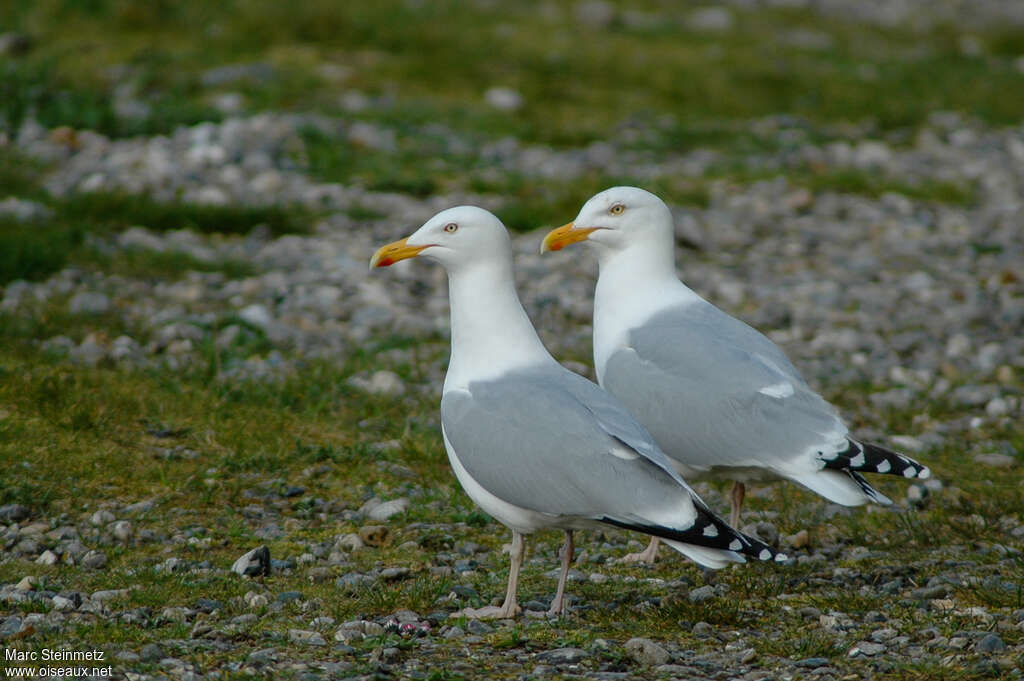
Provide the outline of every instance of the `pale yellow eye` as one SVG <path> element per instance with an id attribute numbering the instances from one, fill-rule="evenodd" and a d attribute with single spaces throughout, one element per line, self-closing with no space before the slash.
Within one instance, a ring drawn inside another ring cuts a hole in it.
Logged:
<path id="1" fill-rule="evenodd" d="M 625 209 L 625 205 L 617 203 L 610 207 L 609 212 L 614 215 L 619 215 L 623 213 Z"/>
<path id="2" fill-rule="evenodd" d="M 444 231 L 449 233 L 453 233 L 458 230 L 458 225 L 455 223 L 449 223 L 444 226 Z"/>

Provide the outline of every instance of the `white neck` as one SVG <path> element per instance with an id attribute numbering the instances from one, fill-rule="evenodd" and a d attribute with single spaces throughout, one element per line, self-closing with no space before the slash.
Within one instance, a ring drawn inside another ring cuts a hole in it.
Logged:
<path id="1" fill-rule="evenodd" d="M 470 381 L 495 377 L 513 369 L 555 361 L 543 345 L 520 302 L 516 292 L 510 264 L 504 263 L 499 267 L 492 263 L 488 266 L 477 266 L 449 272 L 449 287 L 451 322 L 451 357 L 443 389 L 465 388 Z"/>
<path id="2" fill-rule="evenodd" d="M 594 364 L 600 382 L 603 378 L 604 366 L 612 353 L 625 345 L 629 331 L 666 308 L 701 301 L 700 297 L 680 281 L 675 270 L 672 246 L 650 241 L 640 241 L 620 250 L 598 248 L 600 271 L 595 293 L 594 310 Z"/>

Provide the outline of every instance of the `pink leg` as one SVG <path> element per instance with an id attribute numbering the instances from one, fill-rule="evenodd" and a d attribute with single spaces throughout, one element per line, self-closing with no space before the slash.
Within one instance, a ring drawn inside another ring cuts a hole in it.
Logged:
<path id="1" fill-rule="evenodd" d="M 564 543 L 560 552 L 562 564 L 555 597 L 547 614 L 558 616 L 562 615 L 564 610 L 564 592 L 567 580 L 567 576 L 574 553 L 574 549 L 573 534 L 571 530 L 566 530 Z"/>

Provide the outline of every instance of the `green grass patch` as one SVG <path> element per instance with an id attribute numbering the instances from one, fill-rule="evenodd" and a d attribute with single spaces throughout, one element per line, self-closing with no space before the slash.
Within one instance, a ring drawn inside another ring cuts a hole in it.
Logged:
<path id="1" fill-rule="evenodd" d="M 236 0 L 224 3 L 155 3 L 145 9 L 110 0 L 83 3 L 45 0 L 14 3 L 8 25 L 37 37 L 35 49 L 17 60 L 6 59 L 5 114 L 14 123 L 31 110 L 49 125 L 67 124 L 119 134 L 170 129 L 174 125 L 217 117 L 206 105 L 211 92 L 241 90 L 252 108 L 338 111 L 337 90 L 353 88 L 394 103 L 391 108 L 364 115 L 442 120 L 492 135 L 513 134 L 528 140 L 570 145 L 619 136 L 636 118 L 673 116 L 685 128 L 706 129 L 718 122 L 787 113 L 818 123 L 871 120 L 882 130 L 919 126 L 935 110 L 956 110 L 996 124 L 1015 124 L 1024 108 L 1024 75 L 1012 66 L 1024 32 L 1004 26 L 973 31 L 995 59 L 963 56 L 959 43 L 960 31 L 944 27 L 924 31 L 835 20 L 805 9 L 734 11 L 734 26 L 723 32 L 700 32 L 687 27 L 688 7 L 644 2 L 629 9 L 657 13 L 650 22 L 615 21 L 606 26 L 588 26 L 583 40 L 574 19 L 574 2 L 563 0 L 540 12 L 537 1 L 499 8 L 446 1 L 413 5 L 397 0 L 365 4 L 313 0 L 298 6 L 283 6 L 270 0 Z M 117 64 L 152 111 L 143 121 L 126 122 L 114 116 L 109 101 L 114 85 L 107 68 Z M 201 75 L 211 67 L 240 63 L 269 65 L 264 75 L 204 87 Z M 482 94 L 491 85 L 512 86 L 524 95 L 524 107 L 513 113 L 488 107 Z M 820 48 L 808 49 L 786 37 L 801 29 L 822 37 Z M 325 75 L 323 64 L 341 67 Z"/>

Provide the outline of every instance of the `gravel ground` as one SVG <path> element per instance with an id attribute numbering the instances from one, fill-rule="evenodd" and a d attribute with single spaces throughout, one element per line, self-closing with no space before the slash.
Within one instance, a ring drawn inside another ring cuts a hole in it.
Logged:
<path id="1" fill-rule="evenodd" d="M 779 577 L 777 594 L 759 607 L 778 613 L 778 625 L 765 629 L 710 617 L 745 597 L 737 578 L 655 572 L 615 562 L 642 543 L 617 531 L 583 543 L 571 576 L 569 619 L 549 622 L 538 590 L 519 620 L 487 623 L 448 619 L 448 614 L 503 590 L 506 565 L 471 522 L 408 522 L 407 509 L 418 506 L 449 520 L 413 471 L 400 463 L 377 462 L 398 493 L 354 506 L 315 497 L 282 479 L 253 481 L 242 513 L 255 537 L 269 544 L 293 535 L 296 550 L 285 556 L 239 546 L 235 566 L 201 558 L 221 530 L 200 525 L 177 530 L 153 500 L 82 507 L 82 512 L 47 516 L 19 503 L 0 506 L 0 564 L 38 564 L 0 589 L 0 638 L 10 650 L 37 635 L 59 633 L 85 651 L 75 631 L 86 624 L 159 630 L 159 643 L 102 645 L 118 679 L 362 678 L 805 679 L 1020 678 L 1024 649 L 1024 605 L 1020 601 L 1024 510 L 986 518 L 939 465 L 933 479 L 909 487 L 893 512 L 893 522 L 914 526 L 914 511 L 940 503 L 959 528 L 985 528 L 989 540 L 929 548 L 912 562 L 894 561 L 886 536 L 852 543 L 830 521 L 889 510 L 848 510 L 819 501 L 796 510 L 818 527 L 788 534 L 780 511 L 748 511 L 745 529 L 795 555 L 796 578 Z M 398 367 L 443 354 L 448 332 L 446 285 L 441 269 L 411 260 L 374 273 L 366 265 L 377 246 L 407 235 L 438 210 L 465 202 L 499 210 L 507 200 L 496 194 L 451 193 L 423 198 L 319 181 L 308 171 L 302 132 L 313 127 L 375 154 L 393 154 L 397 140 L 426 134 L 443 146 L 438 154 L 490 175 L 570 181 L 598 171 L 656 182 L 702 178 L 726 158 L 720 150 L 654 151 L 658 128 L 626 127 L 619 137 L 581 148 L 555 149 L 504 139 L 483 142 L 438 124 L 418 128 L 296 114 L 265 113 L 177 129 L 172 135 L 112 140 L 95 133 L 45 128 L 29 120 L 0 144 L 50 164 L 44 187 L 56 199 L 118 190 L 204 205 L 301 207 L 318 217 L 309 234 L 274 237 L 262 227 L 242 237 L 130 227 L 113 236 L 88 238 L 100 254 L 181 253 L 213 269 L 165 281 L 69 267 L 40 282 L 14 281 L 0 288 L 0 313 L 29 318 L 55 306 L 79 317 L 116 321 L 131 334 L 90 333 L 37 338 L 38 349 L 60 365 L 174 371 L 203 364 L 203 347 L 231 348 L 259 335 L 272 349 L 227 360 L 215 373 L 217 382 L 268 381 L 299 375 L 312 359 L 339 362 L 394 335 L 418 341 L 379 354 L 380 366 L 350 378 L 350 385 L 372 396 L 439 398 L 444 361 L 431 359 L 417 379 L 399 376 Z M 1024 124 L 995 129 L 956 114 L 938 113 L 909 139 L 874 139 L 867 133 L 819 144 L 803 122 L 783 115 L 746 124 L 770 149 L 744 157 L 745 169 L 773 179 L 744 183 L 715 181 L 707 207 L 674 206 L 682 277 L 695 290 L 780 342 L 810 383 L 830 395 L 859 394 L 846 413 L 860 434 L 922 459 L 980 429 L 1017 434 L 1024 412 Z M 541 230 L 513 236 L 519 288 L 525 305 L 551 352 L 588 377 L 595 261 L 579 252 L 539 255 Z M 1020 3 L 736 1 L 731 5 L 808 5 L 828 15 L 888 25 L 908 21 L 1019 25 L 1024 19 Z M 810 167 L 821 173 L 856 171 L 914 186 L 942 183 L 970 191 L 971 202 L 810 190 L 785 175 Z M 453 587 L 421 609 L 378 609 L 346 622 L 330 617 L 318 587 L 343 600 L 371 588 L 406 590 L 421 575 L 450 579 Z M 252 580 L 244 597 L 213 599 L 199 589 L 190 605 L 127 606 L 144 570 L 188 580 Z M 624 607 L 638 617 L 664 612 L 678 621 L 678 634 L 581 639 L 573 623 Z M 962 449 L 980 480 L 996 481 L 1019 470 L 1022 454 L 1011 439 L 992 438 Z M 123 571 L 120 589 L 91 590 L 88 575 L 110 571 L 108 553 L 165 546 L 161 563 Z M 51 218 L 50 207 L 0 190 L 0 213 L 31 225 Z M 554 590 L 554 547 L 534 547 L 525 568 Z M 310 510 L 345 529 L 327 541 L 303 538 Z M 615 22 L 617 9 L 599 1 L 576 6 L 582 22 Z M 711 32 L 731 21 L 729 9 L 711 8 L 689 17 Z M 157 453 L 162 461 L 195 460 L 198 452 L 169 443 Z M 914 412 L 907 432 L 884 432 L 888 416 Z M 227 262 L 250 263 L 254 272 L 239 279 L 215 268 Z M 307 589 L 282 591 L 259 574 L 282 575 Z M 715 487 L 698 488 L 720 510 L 726 502 Z M 388 545 L 413 558 L 375 558 Z M 302 473 L 312 480 L 332 469 L 313 465 Z M 41 575 L 51 565 L 68 569 L 63 578 Z M 964 595 L 994 594 L 985 608 Z M 750 490 L 753 499 L 773 498 L 768 487 Z"/>
<path id="2" fill-rule="evenodd" d="M 920 456 L 982 423 L 1019 421 L 1023 407 L 1015 378 L 1024 366 L 1024 257 L 1019 244 L 1024 215 L 1024 127 L 992 131 L 951 116 L 940 116 L 905 149 L 870 140 L 855 144 L 797 145 L 750 162 L 783 170 L 797 161 L 867 168 L 891 175 L 977 183 L 977 205 L 953 206 L 888 194 L 876 199 L 796 188 L 780 178 L 743 187 L 717 186 L 707 209 L 676 206 L 683 277 L 698 291 L 773 335 L 814 383 L 832 392 L 872 385 L 866 416 L 942 397 L 959 408 L 953 421 L 935 421 L 923 412 L 913 433 L 863 432 Z M 302 203 L 329 210 L 310 236 L 204 236 L 186 231 L 158 234 L 137 226 L 96 247 L 107 250 L 183 251 L 200 262 L 246 260 L 260 272 L 244 279 L 191 271 L 177 282 L 154 282 L 68 268 L 39 283 L 15 282 L 4 287 L 0 309 L 19 314 L 56 299 L 78 314 L 119 314 L 139 335 L 40 338 L 40 347 L 72 363 L 183 367 L 198 359 L 198 348 L 224 319 L 213 341 L 223 346 L 258 327 L 278 350 L 226 365 L 219 380 L 266 379 L 300 370 L 303 357 L 339 358 L 385 331 L 427 339 L 448 333 L 445 286 L 440 270 L 409 262 L 371 275 L 365 263 L 377 244 L 403 236 L 441 207 L 466 201 L 498 206 L 500 196 L 438 196 L 425 200 L 315 182 L 290 155 L 304 117 L 265 115 L 182 129 L 169 138 L 111 140 L 83 133 L 72 148 L 56 133 L 27 125 L 13 142 L 24 153 L 58 162 L 46 185 L 55 196 L 101 188 L 186 196 L 200 202 Z M 30 577 L 0 587 L 0 604 L 40 603 L 44 612 L 6 616 L 0 636 L 12 640 L 33 629 L 66 629 L 82 618 L 107 618 L 120 626 L 169 620 L 183 623 L 189 637 L 117 651 L 114 662 L 128 678 L 224 678 L 223 673 L 341 679 L 355 667 L 342 656 L 354 642 L 384 637 L 372 654 L 379 673 L 423 678 L 437 649 L 456 647 L 472 657 L 495 656 L 499 673 L 537 677 L 557 673 L 596 679 L 634 678 L 641 667 L 671 678 L 845 678 L 826 656 L 761 660 L 750 639 L 767 633 L 695 623 L 690 630 L 706 647 L 642 638 L 503 655 L 485 641 L 495 631 L 528 638 L 538 622 L 452 625 L 445 618 L 473 588 L 458 587 L 435 613 L 402 611 L 369 620 L 334 622 L 297 592 L 274 593 L 255 586 L 229 619 L 216 615 L 225 604 L 200 597 L 193 607 L 119 610 L 124 591 L 59 590 Z M 957 588 L 1020 589 L 995 565 L 947 558 L 939 573 L 920 584 L 912 575 L 931 561 L 867 568 L 829 567 L 834 562 L 885 556 L 873 548 L 832 542 L 806 549 L 807 533 L 781 538 L 767 513 L 746 528 L 798 552 L 798 564 L 815 566 L 808 583 L 900 600 L 932 612 L 955 611 L 965 623 L 952 637 L 933 627 L 910 628 L 879 611 L 851 614 L 804 605 L 795 614 L 881 675 L 898 661 L 946 661 L 1008 671 L 1024 645 L 1007 646 L 1002 633 L 1024 628 L 1024 609 L 963 607 L 951 596 Z M 2 507 L 3 561 L 16 557 L 104 570 L 104 545 L 155 542 L 202 545 L 203 531 L 169 536 L 141 503 L 98 511 L 81 519 L 31 517 L 24 506 Z M 587 258 L 537 254 L 541 231 L 514 237 L 520 287 L 526 306 L 555 354 L 587 358 L 594 263 Z M 651 177 L 700 172 L 708 153 L 644 159 L 614 146 L 560 151 L 505 143 L 478 152 L 510 170 L 537 174 L 583 172 L 592 163 L 642 164 Z M 371 529 L 312 546 L 295 558 L 273 561 L 270 570 L 305 571 L 316 582 L 374 540 L 374 523 L 385 523 L 410 502 L 404 498 L 345 512 Z M 233 641 L 252 620 L 298 607 L 306 622 L 215 670 L 203 669 L 196 660 L 205 652 L 250 650 Z M 398 395 L 410 390 L 439 395 L 442 366 L 435 364 L 421 383 L 410 385 L 387 369 L 352 379 L 364 391 Z M 602 572 L 609 555 L 629 548 L 621 536 L 581 555 L 573 579 L 597 584 L 638 578 Z M 729 597 L 722 587 L 654 579 L 644 603 L 682 597 L 694 604 Z M 472 573 L 477 560 L 501 566 L 470 541 L 431 560 L 438 574 Z M 336 580 L 339 590 L 404 580 L 410 568 L 384 565 L 367 572 L 348 572 Z M 1018 463 L 1008 442 L 969 452 L 986 476 Z M 989 548 L 1014 563 L 1024 532 L 1019 515 L 1000 518 L 1008 543 Z M 186 574 L 227 573 L 227 567 L 172 556 L 155 569 Z M 252 508 L 266 538 L 280 537 L 291 513 Z M 950 490 L 940 471 L 937 479 L 910 489 L 904 507 Z M 9 198 L 5 210 L 21 210 L 26 220 L 45 219 L 45 208 Z M 289 651 L 306 647 L 334 651 L 329 660 L 295 661 Z M 342 212 L 356 203 L 380 211 L 380 219 L 357 221 Z M 845 635 L 867 623 L 873 628 L 863 641 Z M 455 662 L 451 673 L 472 675 L 476 666 Z M 408 362 L 414 351 L 394 350 L 391 359 Z M 432 530 L 459 533 L 465 526 L 438 524 Z M 414 542 L 419 526 L 397 530 Z M 578 613 L 603 604 L 576 601 Z M 532 564 L 551 568 L 546 555 Z"/>

